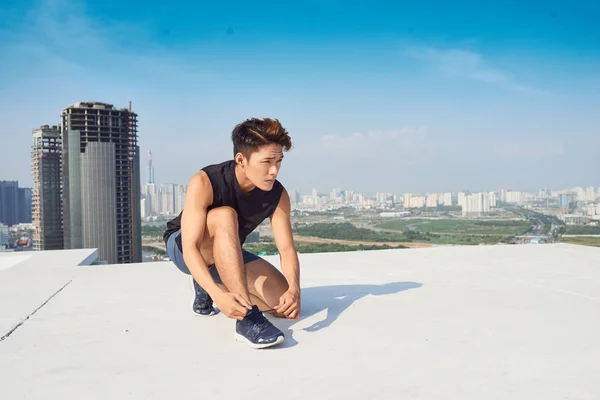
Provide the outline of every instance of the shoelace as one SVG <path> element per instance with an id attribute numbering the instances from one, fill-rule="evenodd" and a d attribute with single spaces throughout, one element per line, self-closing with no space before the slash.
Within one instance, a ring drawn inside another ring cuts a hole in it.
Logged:
<path id="1" fill-rule="evenodd" d="M 248 313 L 246 317 L 251 321 L 261 328 L 267 325 L 270 325 L 270 322 L 265 318 L 261 311 L 257 312 L 252 312 Z"/>

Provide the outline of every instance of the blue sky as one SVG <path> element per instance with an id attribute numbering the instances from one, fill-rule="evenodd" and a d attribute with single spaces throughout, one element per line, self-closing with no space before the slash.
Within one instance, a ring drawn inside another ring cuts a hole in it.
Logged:
<path id="1" fill-rule="evenodd" d="M 152 149 L 157 183 L 186 183 L 201 166 L 231 158 L 230 131 L 236 123 L 253 116 L 278 118 L 291 133 L 295 148 L 287 156 L 279 178 L 286 187 L 307 192 L 314 187 L 324 192 L 334 187 L 363 191 L 423 192 L 428 191 L 491 190 L 507 187 L 522 190 L 600 185 L 600 23 L 600 2 L 499 2 L 490 6 L 475 2 L 320 2 L 239 2 L 127 1 L 4 0 L 0 15 L 0 89 L 2 126 L 0 130 L 0 179 L 18 179 L 23 186 L 31 184 L 30 158 L 31 130 L 42 124 L 58 124 L 61 109 L 78 101 L 102 101 L 126 108 L 130 99 L 138 113 L 142 161 Z"/>

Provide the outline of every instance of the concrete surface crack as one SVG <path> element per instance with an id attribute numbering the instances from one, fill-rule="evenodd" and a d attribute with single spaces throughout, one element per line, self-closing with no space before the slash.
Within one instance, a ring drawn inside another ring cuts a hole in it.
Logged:
<path id="1" fill-rule="evenodd" d="M 31 317 L 38 311 L 42 308 L 52 299 L 57 295 L 71 283 L 74 279 L 71 279 L 64 285 L 53 294 L 44 302 L 32 312 L 24 318 L 16 325 L 12 328 L 4 335 L 0 338 L 0 342 L 6 339 L 20 327 Z"/>

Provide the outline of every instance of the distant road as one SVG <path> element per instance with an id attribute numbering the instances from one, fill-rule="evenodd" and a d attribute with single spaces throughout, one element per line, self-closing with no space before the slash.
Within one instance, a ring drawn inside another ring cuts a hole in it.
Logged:
<path id="1" fill-rule="evenodd" d="M 563 234 L 562 237 L 600 237 L 600 234 Z"/>
<path id="2" fill-rule="evenodd" d="M 384 245 L 395 246 L 400 245 L 411 248 L 423 248 L 432 247 L 432 245 L 428 243 L 416 242 L 385 242 L 363 241 L 359 241 L 339 239 L 332 239 L 309 236 L 304 236 L 294 234 L 294 239 L 300 242 L 317 243 L 333 243 L 351 245 Z"/>

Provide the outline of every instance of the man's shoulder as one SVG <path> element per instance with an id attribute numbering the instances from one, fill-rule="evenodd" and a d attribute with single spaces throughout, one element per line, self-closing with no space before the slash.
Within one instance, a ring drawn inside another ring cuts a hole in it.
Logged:
<path id="1" fill-rule="evenodd" d="M 199 170 L 190 180 L 188 184 L 187 190 L 188 194 L 192 194 L 195 196 L 203 196 L 208 199 L 213 197 L 214 193 L 214 186 L 212 181 L 207 173 L 203 170 Z"/>
<path id="2" fill-rule="evenodd" d="M 216 172 L 220 172 L 226 169 L 231 168 L 232 165 L 235 161 L 233 159 L 227 160 L 218 163 L 214 163 L 203 166 L 200 171 L 204 171 L 208 173 Z"/>

